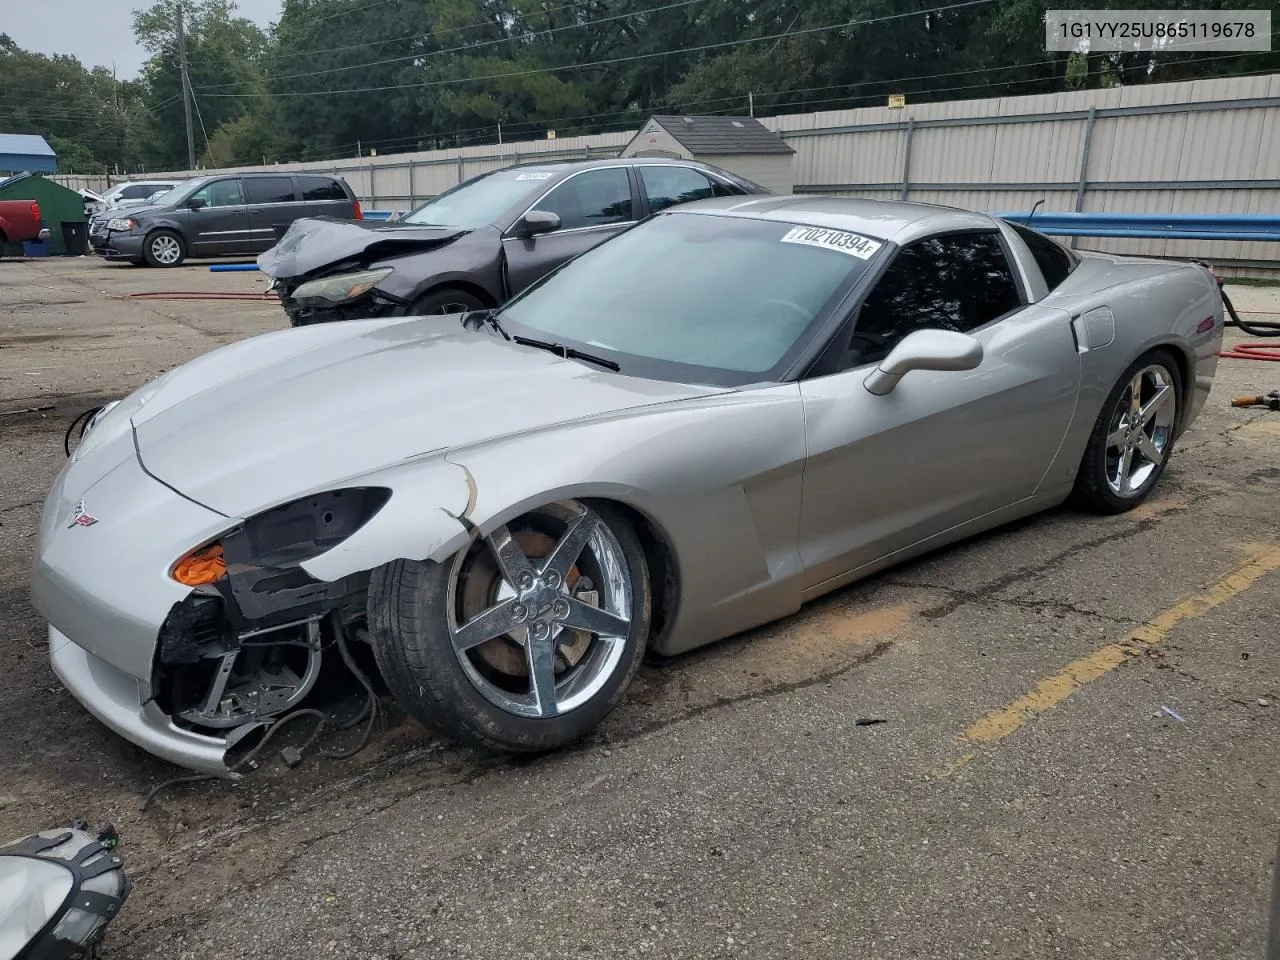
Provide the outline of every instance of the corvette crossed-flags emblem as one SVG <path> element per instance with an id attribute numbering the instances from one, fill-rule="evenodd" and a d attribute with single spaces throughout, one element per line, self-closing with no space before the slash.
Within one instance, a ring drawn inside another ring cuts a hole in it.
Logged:
<path id="1" fill-rule="evenodd" d="M 98 522 L 98 519 L 86 512 L 84 501 L 80 501 L 75 507 L 68 529 L 78 526 L 83 527 L 92 526 Z"/>

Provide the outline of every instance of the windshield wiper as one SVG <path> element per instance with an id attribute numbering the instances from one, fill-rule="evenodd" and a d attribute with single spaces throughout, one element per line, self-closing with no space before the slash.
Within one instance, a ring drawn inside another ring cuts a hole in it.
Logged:
<path id="1" fill-rule="evenodd" d="M 471 311 L 463 315 L 463 323 L 466 324 L 468 318 L 474 315 L 479 315 L 494 330 L 502 336 L 505 340 L 510 341 L 512 337 L 503 327 L 497 317 L 498 310 L 494 309 L 483 309 L 485 310 Z"/>
<path id="2" fill-rule="evenodd" d="M 549 351 L 567 359 L 575 359 L 596 364 L 616 372 L 620 370 L 620 365 L 614 361 L 606 358 L 578 350 L 563 344 L 545 341 L 520 336 L 516 336 L 510 339 L 519 344 Z"/>

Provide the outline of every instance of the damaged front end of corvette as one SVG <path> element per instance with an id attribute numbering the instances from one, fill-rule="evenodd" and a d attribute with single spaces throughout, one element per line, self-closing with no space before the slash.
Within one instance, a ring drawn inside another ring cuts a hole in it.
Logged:
<path id="1" fill-rule="evenodd" d="M 390 499 L 389 489 L 363 486 L 315 494 L 266 511 L 185 555 L 173 566 L 170 576 L 193 589 L 186 598 L 172 607 L 159 632 L 150 687 L 156 704 L 180 728 L 225 739 L 229 747 L 241 742 L 249 732 L 297 707 L 317 685 L 326 648 L 363 626 L 368 574 L 355 574 L 330 582 L 314 579 L 300 564 L 333 548 L 360 529 Z"/>

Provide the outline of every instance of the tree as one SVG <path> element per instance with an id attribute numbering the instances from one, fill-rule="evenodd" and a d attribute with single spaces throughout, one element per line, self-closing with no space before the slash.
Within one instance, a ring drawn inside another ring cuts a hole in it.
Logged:
<path id="1" fill-rule="evenodd" d="M 221 126 L 264 108 L 259 63 L 268 48 L 268 37 L 253 21 L 235 15 L 236 5 L 230 0 L 163 0 L 134 15 L 134 29 L 142 46 L 152 54 L 142 70 L 151 122 L 151 166 L 184 169 L 187 163 L 185 123 L 177 38 L 177 14 L 180 2 L 184 10 L 189 75 L 194 93 L 194 123 L 197 143 L 207 143 L 209 136 Z M 236 97 L 207 95 L 234 90 Z"/>
<path id="2" fill-rule="evenodd" d="M 9 36 L 0 34 L 0 128 L 6 132 L 29 133 L 44 136 L 58 152 L 62 163 L 84 171 L 131 166 L 144 151 L 145 111 L 142 102 L 143 90 L 135 84 L 117 83 L 111 72 L 100 66 L 89 71 L 74 57 L 57 55 L 50 57 L 22 50 Z"/>

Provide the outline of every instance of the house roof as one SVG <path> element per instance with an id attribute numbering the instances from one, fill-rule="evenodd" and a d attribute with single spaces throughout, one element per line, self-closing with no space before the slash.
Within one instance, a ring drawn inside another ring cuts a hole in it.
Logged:
<path id="1" fill-rule="evenodd" d="M 795 151 L 776 134 L 753 117 L 703 116 L 655 116 L 651 119 L 694 155 L 777 154 L 791 154 Z"/>
<path id="2" fill-rule="evenodd" d="M 56 154 L 43 137 L 35 135 L 7 134 L 0 133 L 0 154 L 19 155 L 48 158 L 55 158 Z"/>
<path id="3" fill-rule="evenodd" d="M 13 171 L 56 172 L 57 168 L 56 154 L 43 137 L 34 135 L 0 134 L 0 170 Z"/>

